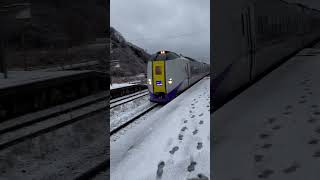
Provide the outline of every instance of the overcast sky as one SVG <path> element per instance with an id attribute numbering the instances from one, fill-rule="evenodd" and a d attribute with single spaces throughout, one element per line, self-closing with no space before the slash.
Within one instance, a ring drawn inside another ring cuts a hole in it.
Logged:
<path id="1" fill-rule="evenodd" d="M 210 57 L 210 0 L 111 0 L 110 4 L 111 14 L 111 25 L 121 33 L 127 41 L 131 42 L 147 50 L 148 53 L 152 54 L 160 50 L 170 50 L 197 59 L 205 61 L 209 63 Z"/>

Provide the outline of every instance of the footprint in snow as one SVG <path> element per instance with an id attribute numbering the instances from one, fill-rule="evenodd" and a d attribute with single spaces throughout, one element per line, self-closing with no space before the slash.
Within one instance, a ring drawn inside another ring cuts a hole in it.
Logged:
<path id="1" fill-rule="evenodd" d="M 266 170 L 262 171 L 262 173 L 257 176 L 260 178 L 267 178 L 271 175 L 274 174 L 274 171 L 270 169 L 264 169 Z"/>
<path id="2" fill-rule="evenodd" d="M 195 116 L 196 115 L 192 115 L 191 118 L 194 118 Z"/>
<path id="3" fill-rule="evenodd" d="M 181 130 L 182 131 L 184 131 L 188 128 L 184 126 Z"/>
<path id="4" fill-rule="evenodd" d="M 183 135 L 179 134 L 178 137 L 179 140 L 183 140 Z"/>
<path id="5" fill-rule="evenodd" d="M 284 108 L 287 110 L 292 109 L 292 106 L 290 105 L 288 105 Z"/>
<path id="6" fill-rule="evenodd" d="M 318 142 L 319 140 L 314 138 L 312 139 L 308 142 L 308 144 L 313 145 L 318 144 Z"/>
<path id="7" fill-rule="evenodd" d="M 271 128 L 274 130 L 278 130 L 282 127 L 280 125 L 276 125 Z"/>
<path id="8" fill-rule="evenodd" d="M 320 150 L 316 150 L 318 151 L 314 152 L 313 157 L 315 158 L 319 158 L 320 156 Z"/>
<path id="9" fill-rule="evenodd" d="M 202 149 L 203 145 L 203 143 L 202 142 L 198 142 L 197 147 L 198 150 Z"/>
<path id="10" fill-rule="evenodd" d="M 180 149 L 178 148 L 180 147 L 176 146 L 172 148 L 173 149 L 169 151 L 171 155 L 172 154 L 173 154 Z"/>
<path id="11" fill-rule="evenodd" d="M 271 146 L 272 148 L 272 144 L 267 144 L 269 143 L 262 145 L 261 148 L 266 149 L 270 148 Z"/>
<path id="12" fill-rule="evenodd" d="M 306 103 L 306 100 L 300 100 L 299 103 L 302 104 Z"/>
<path id="13" fill-rule="evenodd" d="M 200 116 L 199 117 L 203 116 L 203 113 L 202 113 L 198 115 Z"/>
<path id="14" fill-rule="evenodd" d="M 271 136 L 268 134 L 263 133 L 258 136 L 262 139 L 265 139 Z"/>
<path id="15" fill-rule="evenodd" d="M 254 158 L 255 162 L 261 162 L 262 161 L 264 156 L 262 155 L 255 155 Z"/>
<path id="16" fill-rule="evenodd" d="M 198 130 L 196 129 L 192 132 L 194 136 L 196 134 L 198 133 Z"/>
<path id="17" fill-rule="evenodd" d="M 311 117 L 308 121 L 309 123 L 313 123 L 317 121 L 319 119 L 313 118 Z"/>
<path id="18" fill-rule="evenodd" d="M 202 119 L 199 123 L 199 124 L 203 124 L 203 123 Z"/>
<path id="19" fill-rule="evenodd" d="M 208 180 L 210 179 L 206 176 L 202 174 L 198 174 L 197 177 L 193 178 L 189 178 L 188 180 Z"/>
<path id="20" fill-rule="evenodd" d="M 288 115 L 292 113 L 293 112 L 287 111 L 282 114 L 287 115 Z"/>
<path id="21" fill-rule="evenodd" d="M 316 111 L 312 113 L 315 115 L 320 115 L 320 111 Z"/>
<path id="22" fill-rule="evenodd" d="M 273 124 L 276 120 L 276 118 L 272 117 L 273 118 L 269 118 L 267 122 L 269 124 Z"/>
<path id="23" fill-rule="evenodd" d="M 191 172 L 195 170 L 195 167 L 197 163 L 193 161 L 192 161 L 190 165 L 189 165 L 187 169 L 190 173 Z"/>
<path id="24" fill-rule="evenodd" d="M 313 108 L 317 108 L 319 106 L 317 105 L 312 105 L 311 107 Z"/>
<path id="25" fill-rule="evenodd" d="M 300 169 L 300 165 L 296 162 L 294 162 L 290 167 L 286 168 L 282 171 L 283 173 L 287 174 L 295 172 L 299 167 Z"/>
<path id="26" fill-rule="evenodd" d="M 158 164 L 157 177 L 160 178 L 161 178 L 163 173 L 163 169 L 165 165 L 166 164 L 162 161 Z"/>

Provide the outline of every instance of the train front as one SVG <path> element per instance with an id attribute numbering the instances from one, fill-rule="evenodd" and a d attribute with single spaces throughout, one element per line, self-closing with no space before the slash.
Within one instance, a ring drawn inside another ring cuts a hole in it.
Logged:
<path id="1" fill-rule="evenodd" d="M 174 92 L 167 92 L 168 89 L 167 86 L 171 85 L 173 82 L 171 78 L 167 79 L 166 76 L 166 51 L 160 51 L 158 52 L 152 56 L 148 62 L 147 69 L 147 80 L 150 97 L 150 101 L 160 103 L 166 103 L 173 99 L 176 95 L 176 93 Z"/>

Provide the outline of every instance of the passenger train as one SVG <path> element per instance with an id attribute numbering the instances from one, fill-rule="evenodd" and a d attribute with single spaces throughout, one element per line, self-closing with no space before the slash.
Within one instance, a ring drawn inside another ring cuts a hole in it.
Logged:
<path id="1" fill-rule="evenodd" d="M 212 45 L 213 49 L 213 56 L 211 84 L 211 91 L 214 101 L 214 108 L 222 105 L 241 91 L 286 60 L 290 56 L 319 39 L 320 35 L 320 11 L 302 5 L 281 0 L 220 0 L 218 1 L 213 1 L 213 37 Z"/>
<path id="2" fill-rule="evenodd" d="M 209 65 L 195 60 L 191 58 L 180 55 L 170 51 L 160 51 L 152 55 L 147 65 L 147 74 L 148 88 L 150 95 L 150 101 L 160 103 L 166 103 L 170 101 L 176 97 L 180 93 L 201 79 L 205 76 L 209 74 L 210 70 Z"/>

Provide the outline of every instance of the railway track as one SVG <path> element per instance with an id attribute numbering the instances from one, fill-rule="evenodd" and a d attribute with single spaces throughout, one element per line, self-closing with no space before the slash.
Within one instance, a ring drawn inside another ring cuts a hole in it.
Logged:
<path id="1" fill-rule="evenodd" d="M 89 169 L 85 172 L 84 171 L 83 173 L 74 179 L 78 180 L 95 179 L 99 179 L 107 178 L 103 176 L 109 176 L 110 160 L 109 158 L 97 164 Z M 129 125 L 137 120 L 141 117 L 149 112 L 155 108 L 159 106 L 159 104 L 153 104 L 145 110 L 119 126 L 115 128 L 110 131 L 110 136 L 118 132 Z M 100 173 L 100 178 L 99 176 Z"/>
<path id="2" fill-rule="evenodd" d="M 101 174 L 109 177 L 110 159 L 106 159 L 99 164 L 91 168 L 86 172 L 85 172 L 75 179 L 79 180 L 90 179 L 94 179 Z M 150 106 L 144 111 L 138 114 L 129 120 L 115 128 L 111 130 L 110 131 L 110 136 L 111 136 L 115 134 L 134 122 L 155 108 L 160 106 L 161 105 L 155 103 Z M 109 101 L 112 103 L 120 102 L 123 100 L 127 101 L 125 103 L 132 101 L 130 98 L 135 99 L 145 96 L 144 94 L 148 91 L 146 90 L 129 95 Z M 106 178 L 108 177 L 101 176 L 101 180 L 102 178 Z M 199 81 L 195 82 L 192 86 L 198 82 Z M 210 75 L 205 76 L 206 77 Z M 96 178 L 99 179 L 99 178 L 100 177 Z"/>
<path id="3" fill-rule="evenodd" d="M 107 101 L 106 101 L 108 97 L 107 92 L 104 91 L 97 94 L 82 98 L 75 101 L 71 102 L 51 108 L 40 111 L 4 121 L 0 123 L 0 150 L 2 150 L 20 142 L 46 133 L 70 124 L 78 121 L 93 114 L 106 110 L 107 106 Z M 116 107 L 134 100 L 148 95 L 147 90 L 143 90 L 129 95 L 111 100 L 110 108 Z"/>
<path id="4" fill-rule="evenodd" d="M 93 95 L 68 103 L 48 109 L 29 114 L 16 118 L 5 121 L 0 124 L 0 150 L 2 150 L 31 138 L 33 138 L 73 123 L 83 119 L 92 115 L 106 110 L 106 106 L 107 92 L 101 92 L 101 93 Z"/>
<path id="5" fill-rule="evenodd" d="M 160 105 L 155 103 L 150 106 L 144 111 L 136 115 L 132 118 L 124 123 L 118 126 L 110 131 L 110 136 L 111 136 L 118 132 L 122 129 L 126 127 L 130 124 L 132 123 L 141 117 L 149 112 L 155 108 L 159 106 Z"/>
<path id="6" fill-rule="evenodd" d="M 15 118 L 11 119 L 5 121 L 0 123 L 0 150 L 7 148 L 13 145 L 23 141 L 46 133 L 70 124 L 78 121 L 93 114 L 106 110 L 107 106 L 107 101 L 108 95 L 106 91 L 104 91 L 97 94 L 82 98 L 75 101 L 71 102 L 51 108 L 40 111 Z M 124 104 L 134 100 L 148 95 L 147 90 L 143 90 L 138 92 L 114 99 L 110 100 L 110 109 Z"/>
<path id="7" fill-rule="evenodd" d="M 15 118 L 9 119 L 0 123 L 0 151 L 4 150 L 25 141 L 59 129 L 63 127 L 87 118 L 97 113 L 101 113 L 107 109 L 108 104 L 107 100 L 109 97 L 108 92 L 104 91 L 97 94 L 85 97 L 65 104 L 28 114 Z M 109 158 L 96 163 L 93 167 L 88 167 L 89 170 L 86 170 L 74 179 L 88 179 L 100 174 L 100 176 L 104 176 L 109 171 Z M 140 91 L 110 100 L 110 109 L 132 101 L 139 98 L 147 96 L 149 92 L 146 90 Z M 120 126 L 124 127 L 128 124 L 147 112 L 146 111 Z M 118 131 L 116 130 L 112 132 Z"/>
<path id="8" fill-rule="evenodd" d="M 145 90 L 141 91 L 131 94 L 118 98 L 110 100 L 110 109 L 111 109 L 124 104 L 132 101 L 139 98 L 147 96 L 149 94 L 148 91 L 149 90 Z"/>

